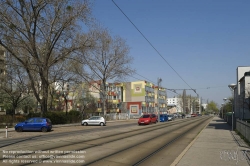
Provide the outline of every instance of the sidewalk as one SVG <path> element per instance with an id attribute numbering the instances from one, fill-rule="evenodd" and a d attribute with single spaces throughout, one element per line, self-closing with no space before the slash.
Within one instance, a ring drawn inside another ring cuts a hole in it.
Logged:
<path id="1" fill-rule="evenodd" d="M 250 164 L 249 158 L 250 152 L 250 148 L 236 133 L 231 131 L 231 127 L 223 120 L 218 117 L 214 117 L 210 122 L 199 134 L 194 141 L 190 143 L 190 144 L 178 157 L 171 166 L 231 166 L 235 165 L 244 166 L 249 166 Z"/>

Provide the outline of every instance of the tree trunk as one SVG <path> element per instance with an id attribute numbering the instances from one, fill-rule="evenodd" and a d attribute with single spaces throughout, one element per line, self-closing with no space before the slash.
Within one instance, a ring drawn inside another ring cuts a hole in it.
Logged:
<path id="1" fill-rule="evenodd" d="M 49 77 L 47 76 L 48 70 L 45 70 L 44 68 L 44 70 L 41 75 L 43 76 L 41 76 L 42 78 L 42 85 L 41 83 L 42 93 L 41 108 L 41 112 L 43 117 L 44 115 L 44 113 L 47 112 L 48 96 L 48 91 L 49 87 L 47 79 Z"/>
<path id="2" fill-rule="evenodd" d="M 105 118 L 106 114 L 106 88 L 105 83 L 106 85 L 106 81 L 104 78 L 102 81 L 102 86 L 101 84 L 102 88 L 101 86 L 102 92 L 101 91 L 102 99 L 102 111 L 104 115 Z"/>

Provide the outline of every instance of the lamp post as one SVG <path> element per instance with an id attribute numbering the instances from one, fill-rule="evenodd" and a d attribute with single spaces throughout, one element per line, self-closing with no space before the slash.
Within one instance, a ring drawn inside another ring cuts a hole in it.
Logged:
<path id="1" fill-rule="evenodd" d="M 228 86 L 232 92 L 232 100 L 233 98 L 232 103 L 232 132 L 233 130 L 233 120 L 234 108 L 233 110 L 234 106 L 233 104 L 234 100 L 234 91 L 236 87 L 236 84 L 232 84 L 228 85 Z"/>
<path id="2" fill-rule="evenodd" d="M 222 112 L 222 117 L 224 120 L 224 106 L 227 99 L 227 98 L 222 99 L 224 100 L 223 110 L 222 108 L 223 111 Z"/>
<path id="3" fill-rule="evenodd" d="M 222 109 L 221 118 L 223 118 L 223 114 L 224 108 L 223 110 L 224 104 L 225 103 L 220 104 L 222 105 Z"/>
<path id="4" fill-rule="evenodd" d="M 160 84 L 162 81 L 161 77 L 160 79 L 159 77 L 157 82 L 158 86 L 158 89 L 157 94 L 158 92 L 157 96 L 157 100 L 158 114 L 158 122 L 160 122 L 160 109 L 159 104 L 160 106 L 159 101 L 160 98 L 159 97 L 160 92 L 159 94 L 160 86 Z"/>

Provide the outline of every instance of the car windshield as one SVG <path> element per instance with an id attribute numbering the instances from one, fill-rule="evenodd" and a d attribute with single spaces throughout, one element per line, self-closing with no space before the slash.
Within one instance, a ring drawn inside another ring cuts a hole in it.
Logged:
<path id="1" fill-rule="evenodd" d="M 149 115 L 142 115 L 141 118 L 149 118 L 151 116 Z"/>

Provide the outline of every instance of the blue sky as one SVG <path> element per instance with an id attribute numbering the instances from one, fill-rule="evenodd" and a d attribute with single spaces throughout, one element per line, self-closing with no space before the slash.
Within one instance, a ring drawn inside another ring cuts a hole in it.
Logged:
<path id="1" fill-rule="evenodd" d="M 223 98 L 232 96 L 228 85 L 232 83 L 236 83 L 236 68 L 239 66 L 250 66 L 250 0 L 242 0 L 238 1 L 234 0 L 113 0 L 152 44 L 164 58 L 164 59 L 157 53 L 129 21 L 115 5 L 111 0 L 95 0 L 93 7 L 93 16 L 105 27 L 109 29 L 112 35 L 118 35 L 125 39 L 130 48 L 130 54 L 134 59 L 133 66 L 139 74 L 156 83 L 158 77 L 162 78 L 162 86 L 171 89 L 196 89 L 197 93 L 204 99 L 203 104 L 207 101 L 214 101 L 220 105 L 223 103 Z M 169 98 L 177 95 L 167 90 Z M 146 79 L 138 75 L 133 76 L 144 81 Z M 191 90 L 186 93 L 196 96 Z M 135 78 L 130 77 L 129 80 L 134 81 Z M 182 90 L 177 92 L 182 94 Z"/>

